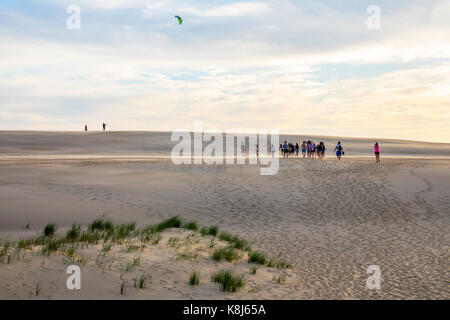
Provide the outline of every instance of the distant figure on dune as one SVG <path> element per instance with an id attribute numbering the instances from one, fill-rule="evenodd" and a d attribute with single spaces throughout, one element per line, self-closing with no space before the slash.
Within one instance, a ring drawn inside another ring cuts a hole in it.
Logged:
<path id="1" fill-rule="evenodd" d="M 374 150 L 376 159 L 376 163 L 382 162 L 380 160 L 380 150 L 378 142 L 376 142 L 374 146 Z"/>
<path id="2" fill-rule="evenodd" d="M 85 127 L 85 131 L 88 131 L 88 128 L 86 124 Z"/>
<path id="3" fill-rule="evenodd" d="M 338 144 L 336 146 L 334 150 L 336 153 L 337 158 L 340 160 L 342 155 L 344 155 L 344 151 L 340 141 L 338 141 Z"/>
<path id="4" fill-rule="evenodd" d="M 102 127 L 103 125 L 103 131 L 107 130 L 106 129 L 106 123 L 103 123 Z"/>

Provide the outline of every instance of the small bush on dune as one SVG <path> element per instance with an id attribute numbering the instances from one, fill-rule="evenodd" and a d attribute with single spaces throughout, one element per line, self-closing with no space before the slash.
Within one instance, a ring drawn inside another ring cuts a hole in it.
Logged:
<path id="1" fill-rule="evenodd" d="M 222 270 L 218 272 L 217 272 L 212 275 L 211 280 L 212 282 L 221 284 L 223 292 L 224 291 L 235 292 L 245 285 L 245 281 L 242 275 L 237 275 L 233 272 L 228 270 Z"/>
<path id="2" fill-rule="evenodd" d="M 43 234 L 47 237 L 47 236 L 51 236 L 54 235 L 54 234 L 56 230 L 56 225 L 54 223 L 50 223 L 46 225 L 43 230 Z"/>

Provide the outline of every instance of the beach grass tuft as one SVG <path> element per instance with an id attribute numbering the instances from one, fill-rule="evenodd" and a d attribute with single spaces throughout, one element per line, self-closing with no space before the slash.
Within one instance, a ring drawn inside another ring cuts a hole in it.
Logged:
<path id="1" fill-rule="evenodd" d="M 105 231 L 112 230 L 114 229 L 114 225 L 112 221 L 110 220 L 106 220 L 103 218 L 99 218 L 95 220 L 89 225 L 89 231 L 93 232 L 94 231 L 96 230 L 101 231 Z"/>
<path id="2" fill-rule="evenodd" d="M 214 226 L 206 227 L 202 227 L 200 231 L 201 235 L 204 236 L 210 235 L 214 237 L 217 236 L 219 229 L 219 227 L 215 225 Z"/>
<path id="3" fill-rule="evenodd" d="M 248 255 L 248 262 L 250 263 L 254 263 L 264 265 L 268 262 L 268 260 L 265 254 L 259 251 L 250 251 Z"/>
<path id="4" fill-rule="evenodd" d="M 198 228 L 198 226 L 196 222 L 194 221 L 190 221 L 186 223 L 185 223 L 182 225 L 184 229 L 191 230 L 197 230 Z"/>
<path id="5" fill-rule="evenodd" d="M 43 230 L 43 233 L 46 237 L 54 235 L 55 232 L 57 227 L 56 228 L 56 224 L 52 223 L 50 223 L 46 225 Z"/>
<path id="6" fill-rule="evenodd" d="M 222 288 L 222 291 L 235 292 L 245 285 L 245 281 L 243 276 L 241 275 L 236 275 L 233 271 L 227 270 L 221 270 L 217 272 L 216 272 L 211 276 L 211 280 L 212 282 L 221 284 Z"/>
<path id="7" fill-rule="evenodd" d="M 144 273 L 135 278 L 134 286 L 137 288 L 143 289 L 147 287 L 147 286 L 151 281 L 152 276 L 151 275 L 147 273 Z"/>
<path id="8" fill-rule="evenodd" d="M 120 290 L 120 294 L 123 295 L 127 294 L 126 293 L 127 284 L 126 281 L 123 281 L 121 284 Z"/>
<path id="9" fill-rule="evenodd" d="M 196 271 L 193 271 L 190 276 L 189 280 L 189 284 L 193 286 L 201 284 L 200 283 L 200 272 Z"/>
<path id="10" fill-rule="evenodd" d="M 67 240 L 72 241 L 77 241 L 81 233 L 81 226 L 76 224 L 72 224 L 72 225 L 71 229 L 67 231 L 66 236 Z"/>
<path id="11" fill-rule="evenodd" d="M 214 251 L 212 256 L 213 260 L 217 261 L 221 261 L 223 259 L 229 262 L 231 262 L 239 259 L 240 258 L 240 254 L 239 253 L 236 249 L 229 247 L 221 247 L 223 248 L 219 248 Z"/>

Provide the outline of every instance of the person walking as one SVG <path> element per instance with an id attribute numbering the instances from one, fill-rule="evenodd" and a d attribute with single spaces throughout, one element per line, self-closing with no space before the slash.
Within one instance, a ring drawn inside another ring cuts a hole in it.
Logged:
<path id="1" fill-rule="evenodd" d="M 380 148 L 378 142 L 376 142 L 374 146 L 374 150 L 376 159 L 376 163 L 382 162 L 380 160 Z"/>
<path id="2" fill-rule="evenodd" d="M 342 145 L 340 141 L 339 140 L 334 150 L 336 153 L 336 157 L 337 155 L 338 160 L 340 160 L 342 155 L 344 155 L 344 151 Z"/>
<path id="3" fill-rule="evenodd" d="M 307 157 L 306 156 L 306 150 L 307 148 L 306 141 L 303 141 L 302 146 L 301 144 L 303 158 Z"/>
<path id="4" fill-rule="evenodd" d="M 103 125 L 103 131 L 107 130 L 106 129 L 106 125 L 108 124 L 104 123 L 103 123 L 102 127 Z"/>
<path id="5" fill-rule="evenodd" d="M 88 131 L 88 128 L 86 123 L 85 126 L 85 131 Z"/>
<path id="6" fill-rule="evenodd" d="M 284 158 L 288 158 L 289 156 L 289 147 L 286 140 L 285 142 L 284 140 L 283 151 L 283 156 Z"/>

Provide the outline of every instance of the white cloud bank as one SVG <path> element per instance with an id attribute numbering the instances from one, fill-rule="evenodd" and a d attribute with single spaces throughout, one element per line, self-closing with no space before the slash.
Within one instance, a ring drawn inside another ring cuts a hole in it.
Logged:
<path id="1" fill-rule="evenodd" d="M 27 17 L 36 25 L 33 31 L 28 26 L 0 25 L 0 129 L 31 129 L 80 130 L 85 123 L 96 124 L 106 120 L 113 130 L 170 130 L 181 127 L 191 127 L 194 120 L 202 120 L 207 127 L 228 128 L 278 128 L 281 132 L 349 136 L 399 138 L 450 142 L 450 47 L 448 43 L 450 6 L 447 1 L 434 1 L 432 6 L 413 1 L 413 5 L 383 11 L 382 30 L 370 31 L 365 28 L 366 13 L 363 5 L 360 16 L 358 7 L 347 10 L 311 3 L 304 8 L 295 1 L 234 2 L 218 1 L 118 1 L 78 1 L 84 13 L 81 31 L 71 32 L 48 22 L 49 17 L 38 17 L 29 12 L 19 12 L 23 20 Z M 329 64 L 341 65 L 343 71 L 331 77 L 324 66 Z M 183 16 L 185 23 L 179 27 L 173 17 L 174 12 Z M 352 65 L 351 71 L 346 72 L 345 65 Z M 366 73 L 366 69 L 375 69 L 374 73 Z M 395 64 L 405 65 L 396 70 Z"/>

